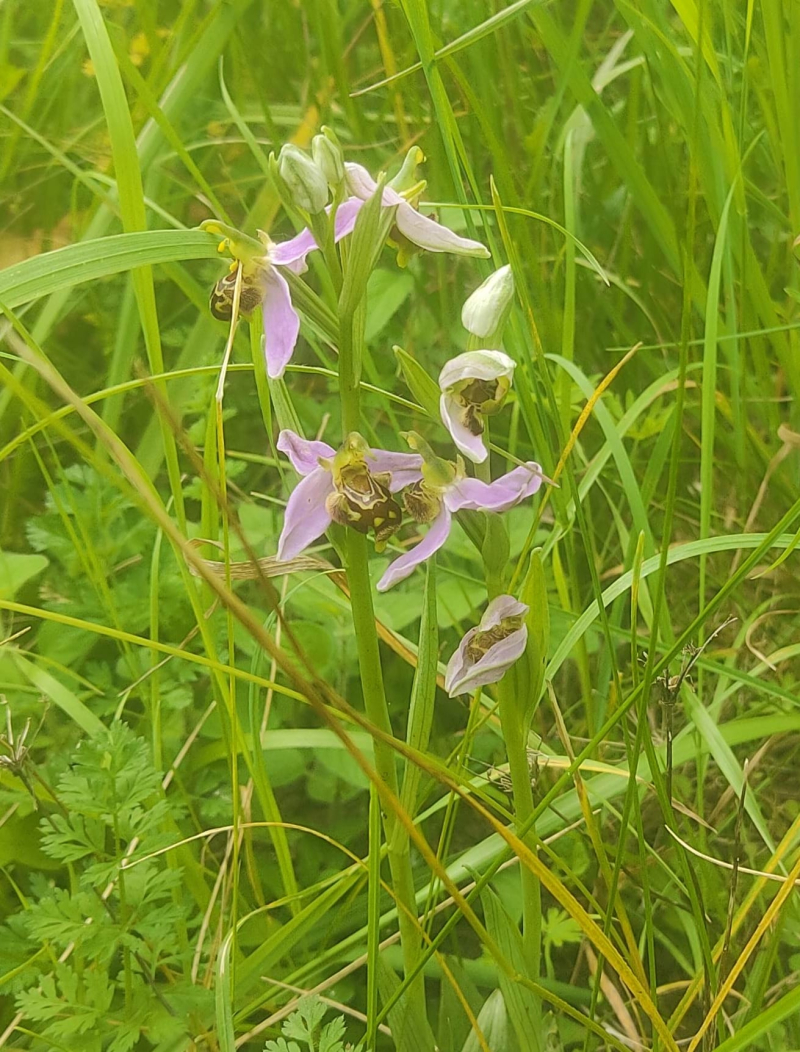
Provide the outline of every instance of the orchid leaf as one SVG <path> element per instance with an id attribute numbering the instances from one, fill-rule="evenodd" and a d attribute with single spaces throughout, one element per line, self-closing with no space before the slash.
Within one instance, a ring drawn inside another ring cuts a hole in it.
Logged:
<path id="1" fill-rule="evenodd" d="M 437 384 L 420 363 L 400 347 L 395 347 L 394 351 L 407 385 L 413 396 L 433 420 L 440 421 L 439 406 L 440 392 Z"/>
<path id="2" fill-rule="evenodd" d="M 350 318 L 366 294 L 368 282 L 394 222 L 395 205 L 385 206 L 382 201 L 384 180 L 380 179 L 375 191 L 359 212 L 348 248 L 343 284 L 339 299 L 340 317 Z"/>

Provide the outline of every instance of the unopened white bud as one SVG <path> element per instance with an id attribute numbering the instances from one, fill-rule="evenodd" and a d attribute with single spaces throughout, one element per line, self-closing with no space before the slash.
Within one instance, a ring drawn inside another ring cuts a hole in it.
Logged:
<path id="1" fill-rule="evenodd" d="M 506 313 L 514 294 L 514 280 L 510 265 L 505 265 L 488 277 L 467 299 L 462 309 L 462 323 L 469 332 L 478 337 L 485 338 L 496 332 L 504 322 Z"/>

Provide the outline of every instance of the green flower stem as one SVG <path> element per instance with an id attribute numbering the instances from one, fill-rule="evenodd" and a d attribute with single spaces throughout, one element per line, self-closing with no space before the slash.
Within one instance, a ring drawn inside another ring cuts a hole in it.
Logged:
<path id="1" fill-rule="evenodd" d="M 510 551 L 508 535 L 505 524 L 500 515 L 494 514 L 485 514 L 486 526 L 482 550 L 485 577 L 489 601 L 493 599 L 505 591 L 505 576 Z M 491 458 L 489 454 L 483 462 L 475 465 L 475 476 L 487 484 L 491 482 Z M 488 421 L 484 418 L 484 429 L 483 438 L 487 451 L 490 449 L 489 426 Z"/>
<path id="2" fill-rule="evenodd" d="M 339 347 L 339 380 L 343 435 L 359 429 L 361 420 L 360 407 L 360 380 L 361 366 L 360 355 L 354 336 L 355 319 L 353 314 L 340 318 Z"/>
<path id="3" fill-rule="evenodd" d="M 511 777 L 516 829 L 521 829 L 530 824 L 534 811 L 533 794 L 527 752 L 528 728 L 520 717 L 520 707 L 514 674 L 507 674 L 498 685 L 499 709 Z M 523 898 L 523 940 L 529 980 L 538 981 L 541 970 L 541 889 L 539 879 L 525 866 L 520 866 Z M 537 848 L 535 835 L 532 828 L 522 839 L 534 852 Z"/>
<path id="4" fill-rule="evenodd" d="M 481 711 L 480 702 L 483 688 L 478 688 L 471 700 L 466 727 L 460 744 L 454 754 L 448 760 L 448 767 L 454 759 L 453 776 L 458 781 L 464 776 L 468 769 L 467 761 L 471 753 L 474 739 L 478 728 Z M 437 849 L 437 856 L 444 859 L 448 856 L 462 796 L 453 790 L 449 793 Z M 443 886 L 435 876 L 429 883 L 428 894 L 423 913 L 427 932 L 431 936 L 435 915 L 433 909 L 437 895 Z"/>
<path id="5" fill-rule="evenodd" d="M 527 753 L 528 721 L 523 715 L 522 699 L 518 697 L 519 687 L 513 670 L 498 683 L 499 710 L 511 777 L 516 828 L 520 829 L 530 821 L 534 812 L 532 785 Z M 541 969 L 541 893 L 540 880 L 525 867 L 520 867 L 523 899 L 523 941 L 529 979 L 535 982 L 539 980 Z M 505 591 L 504 576 L 509 554 L 509 541 L 505 524 L 499 515 L 487 513 L 485 538 L 483 548 L 484 571 L 489 600 Z M 487 483 L 491 482 L 490 456 L 484 462 L 475 466 L 476 477 Z M 523 839 L 532 850 L 536 850 L 535 836 L 532 831 Z M 484 441 L 488 451 L 490 442 L 488 421 L 484 420 Z M 537 1044 L 530 1047 L 538 1049 L 538 1038 L 531 1035 Z"/>
<path id="6" fill-rule="evenodd" d="M 369 572 L 367 537 L 349 528 L 345 533 L 345 555 L 351 607 L 359 661 L 359 668 L 366 715 L 376 727 L 391 734 L 391 725 L 384 687 Z M 397 846 L 387 852 L 393 889 L 398 902 L 398 916 L 405 975 L 410 975 L 414 970 L 421 950 L 420 937 L 414 919 L 417 913 L 408 841 L 393 837 L 398 818 L 387 811 L 383 817 L 386 841 Z M 339 366 L 343 434 L 359 430 L 361 421 L 359 400 L 360 358 L 354 337 L 355 326 L 353 314 L 340 317 Z M 374 743 L 375 765 L 378 773 L 393 794 L 398 794 L 397 768 L 393 751 L 385 742 L 376 739 Z M 411 984 L 408 993 L 409 1010 L 422 1019 L 426 1018 L 424 979 L 421 971 Z M 370 844 L 370 852 L 380 850 L 380 845 Z"/>
<path id="7" fill-rule="evenodd" d="M 371 722 L 380 729 L 391 734 L 391 726 L 384 688 L 369 575 L 367 538 L 349 528 L 345 534 L 345 550 L 353 620 L 359 659 L 359 668 L 366 713 Z M 398 914 L 405 973 L 410 974 L 417 963 L 420 947 L 420 937 L 414 921 L 403 908 L 404 904 L 416 918 L 415 890 L 410 861 L 408 837 L 396 837 L 395 830 L 399 824 L 394 814 L 388 811 L 384 813 L 384 825 L 387 842 L 396 845 L 387 852 L 393 889 L 399 904 Z M 394 752 L 385 743 L 376 739 L 374 743 L 375 764 L 378 773 L 393 794 L 398 794 L 398 781 Z M 413 982 L 410 992 L 411 1009 L 425 1014 L 424 980 L 421 972 Z"/>
<path id="8" fill-rule="evenodd" d="M 337 199 L 329 214 L 322 212 L 309 217 L 309 224 L 319 247 L 320 247 L 337 296 L 341 291 L 343 277 L 341 264 L 335 248 L 334 232 L 335 214 L 339 203 Z"/>

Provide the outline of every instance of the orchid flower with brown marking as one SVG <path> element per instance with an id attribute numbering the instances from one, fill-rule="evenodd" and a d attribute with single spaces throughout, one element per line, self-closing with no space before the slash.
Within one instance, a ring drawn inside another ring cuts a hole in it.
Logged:
<path id="1" fill-rule="evenodd" d="M 529 611 L 528 606 L 509 595 L 499 595 L 489 603 L 478 625 L 467 632 L 448 663 L 445 675 L 445 689 L 451 697 L 472 692 L 478 688 L 499 681 L 525 651 L 528 633 L 525 618 Z"/>
<path id="2" fill-rule="evenodd" d="M 421 477 L 422 457 L 417 454 L 400 453 L 370 448 L 358 433 L 349 434 L 338 451 L 325 442 L 306 440 L 290 430 L 282 430 L 276 445 L 287 457 L 295 470 L 302 478 L 292 493 L 287 504 L 277 555 L 282 561 L 294 558 L 318 538 L 334 521 L 363 533 L 374 532 L 376 550 L 381 551 L 389 537 L 401 526 L 402 512 L 392 495 Z"/>
<path id="3" fill-rule="evenodd" d="M 404 494 L 405 508 L 418 524 L 429 524 L 427 533 L 416 545 L 391 563 L 376 586 L 379 591 L 385 591 L 410 575 L 414 569 L 442 547 L 450 533 L 453 515 L 460 510 L 499 512 L 508 510 L 538 491 L 543 481 L 540 465 L 531 462 L 521 465 L 490 483 L 466 476 L 460 458 L 455 464 L 435 456 L 425 441 L 412 431 L 405 436 L 409 445 L 421 454 L 421 467 L 418 471 L 418 481 L 412 483 Z"/>
<path id="4" fill-rule="evenodd" d="M 516 362 L 503 352 L 498 350 L 476 350 L 461 354 L 446 363 L 439 376 L 441 418 L 459 451 L 475 463 L 483 463 L 489 454 L 483 438 L 484 428 L 483 417 L 495 414 L 502 408 L 512 383 Z"/>
<path id="5" fill-rule="evenodd" d="M 427 184 L 415 178 L 415 168 L 424 158 L 419 147 L 412 147 L 409 151 L 400 172 L 385 185 L 382 202 L 387 206 L 396 206 L 394 225 L 390 238 L 399 247 L 398 260 L 402 265 L 417 251 L 444 252 L 483 258 L 491 256 L 488 250 L 482 243 L 458 235 L 434 219 L 420 213 L 414 205 Z M 345 179 L 347 188 L 352 196 L 345 201 L 346 205 L 357 201 L 359 209 L 375 192 L 378 185 L 365 167 L 348 161 L 345 165 Z"/>
<path id="6" fill-rule="evenodd" d="M 261 305 L 265 342 L 264 346 L 268 376 L 273 380 L 281 377 L 294 352 L 300 330 L 300 318 L 292 303 L 289 285 L 282 273 L 283 268 L 299 275 L 307 269 L 306 256 L 319 247 L 313 234 L 307 227 L 288 241 L 276 243 L 260 230 L 258 240 L 247 237 L 225 224 L 213 220 L 200 224 L 203 229 L 222 236 L 220 250 L 233 256 L 230 272 L 216 283 L 210 297 L 211 313 L 220 320 L 230 321 L 238 268 L 242 268 L 239 312 L 246 317 Z M 334 235 L 337 242 L 352 231 L 362 203 L 351 200 L 342 203 L 337 210 L 334 222 Z"/>

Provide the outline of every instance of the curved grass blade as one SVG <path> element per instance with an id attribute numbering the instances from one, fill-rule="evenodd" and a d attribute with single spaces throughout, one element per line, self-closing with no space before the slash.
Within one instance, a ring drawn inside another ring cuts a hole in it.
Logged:
<path id="1" fill-rule="evenodd" d="M 688 542 L 669 548 L 665 565 L 670 566 L 686 560 L 698 558 L 702 554 L 709 554 L 740 549 L 758 549 L 770 535 L 762 534 L 736 534 Z M 593 601 L 570 628 L 558 646 L 547 667 L 546 678 L 550 679 L 561 666 L 577 642 L 599 615 L 597 602 Z M 603 605 L 608 606 L 617 597 L 630 589 L 633 581 L 633 571 L 627 571 L 602 592 Z M 639 579 L 648 577 L 659 569 L 661 556 L 657 554 L 642 563 Z M 777 548 L 788 548 L 794 541 L 794 535 L 784 534 L 774 538 L 770 546 Z"/>
<path id="2" fill-rule="evenodd" d="M 233 945 L 234 930 L 230 930 L 226 936 L 219 950 L 215 970 L 215 1001 L 216 1031 L 220 1052 L 236 1052 L 232 1002 L 233 994 L 233 981 L 231 952 Z"/>
<path id="3" fill-rule="evenodd" d="M 75 694 L 47 672 L 26 658 L 20 652 L 11 650 L 12 658 L 17 668 L 45 697 L 49 699 L 68 716 L 90 737 L 96 739 L 103 739 L 107 732 L 104 724 Z"/>
<path id="4" fill-rule="evenodd" d="M 0 298 L 8 308 L 13 309 L 53 293 L 138 268 L 163 263 L 197 259 L 218 258 L 217 240 L 203 231 L 189 230 L 159 230 L 132 232 L 84 241 L 35 256 L 0 271 Z"/>

